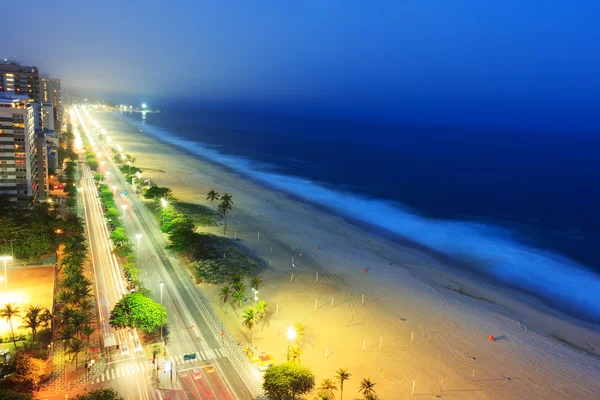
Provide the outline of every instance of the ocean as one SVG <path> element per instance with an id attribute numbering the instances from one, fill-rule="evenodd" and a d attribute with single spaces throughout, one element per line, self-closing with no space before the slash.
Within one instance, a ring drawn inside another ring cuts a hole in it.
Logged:
<path id="1" fill-rule="evenodd" d="M 431 126 L 387 125 L 364 122 L 332 120 L 315 120 L 255 113 L 203 111 L 177 108 L 165 108 L 161 113 L 123 114 L 124 119 L 143 131 L 283 190 L 330 208 L 336 212 L 442 252 L 477 273 L 532 294 L 553 307 L 585 320 L 600 324 L 600 257 L 597 248 L 600 243 L 600 134 L 524 132 L 495 129 Z"/>

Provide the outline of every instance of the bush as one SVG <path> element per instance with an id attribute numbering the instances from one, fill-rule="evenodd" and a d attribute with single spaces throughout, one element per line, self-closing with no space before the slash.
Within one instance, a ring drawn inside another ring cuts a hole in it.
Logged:
<path id="1" fill-rule="evenodd" d="M 305 367 L 303 367 L 298 364 L 292 362 L 288 362 L 283 364 L 271 367 L 267 369 L 264 376 L 263 389 L 268 397 L 275 400 L 285 400 L 297 398 L 295 396 L 306 394 L 313 390 L 315 383 L 315 377 L 313 373 Z"/>

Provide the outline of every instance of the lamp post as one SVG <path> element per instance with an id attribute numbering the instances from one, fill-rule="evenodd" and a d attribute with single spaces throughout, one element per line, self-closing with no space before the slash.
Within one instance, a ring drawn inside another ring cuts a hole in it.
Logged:
<path id="1" fill-rule="evenodd" d="M 137 242 L 137 266 L 139 269 L 139 264 L 140 246 L 140 239 L 142 238 L 142 234 L 141 233 L 137 233 L 139 234 L 136 234 Z"/>
<path id="2" fill-rule="evenodd" d="M 291 340 L 295 339 L 297 335 L 296 331 L 295 330 L 292 325 L 288 325 L 287 335 L 288 341 L 287 360 L 288 362 L 290 358 L 290 350 Z"/>
<path id="3" fill-rule="evenodd" d="M 5 289 L 9 288 L 8 287 L 7 267 L 7 261 L 9 260 L 13 260 L 13 257 L 11 256 L 0 256 L 0 259 L 3 260 L 4 264 L 4 273 Z"/>
<path id="4" fill-rule="evenodd" d="M 127 206 L 126 204 L 122 204 L 121 207 L 124 214 L 125 212 L 125 211 L 127 207 Z"/>
<path id="5" fill-rule="evenodd" d="M 168 202 L 165 198 L 161 198 L 160 201 L 162 207 L 164 212 L 164 210 L 168 204 Z M 163 225 L 164 221 L 164 217 L 162 217 L 161 220 L 161 228 Z"/>
<path id="6" fill-rule="evenodd" d="M 113 196 L 117 195 L 116 194 L 116 190 L 117 186 L 113 185 L 112 188 L 113 192 Z"/>

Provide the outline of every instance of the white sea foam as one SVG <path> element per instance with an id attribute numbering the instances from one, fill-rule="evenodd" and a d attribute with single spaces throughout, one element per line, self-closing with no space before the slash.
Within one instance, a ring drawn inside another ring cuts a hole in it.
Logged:
<path id="1" fill-rule="evenodd" d="M 311 201 L 325 205 L 342 214 L 388 230 L 423 245 L 452 256 L 470 260 L 483 273 L 502 283 L 509 284 L 536 295 L 549 303 L 569 312 L 600 323 L 600 275 L 585 266 L 559 254 L 528 246 L 518 241 L 510 230 L 490 225 L 465 221 L 429 219 L 408 211 L 398 203 L 364 198 L 351 193 L 333 190 L 306 179 L 267 172 L 257 164 L 245 158 L 224 154 L 201 144 L 174 135 L 168 131 L 145 124 L 145 132 L 203 157 L 231 168 L 252 178 Z M 127 119 L 131 124 L 142 126 L 136 121 Z"/>

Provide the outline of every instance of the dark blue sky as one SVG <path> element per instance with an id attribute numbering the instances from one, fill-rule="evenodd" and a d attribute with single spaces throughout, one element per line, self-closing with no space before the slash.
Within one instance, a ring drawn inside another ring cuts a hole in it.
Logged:
<path id="1" fill-rule="evenodd" d="M 345 116 L 441 124 L 474 124 L 536 128 L 600 131 L 600 0 L 492 1 L 470 0 L 313 0 L 291 1 L 272 0 L 252 1 L 60 1 L 40 2 L 28 9 L 32 18 L 5 18 L 3 31 L 16 33 L 0 38 L 0 52 L 5 56 L 16 55 L 23 63 L 34 64 L 64 81 L 63 85 L 74 90 L 132 95 L 150 103 L 162 97 L 194 98 L 206 104 L 231 104 L 323 116 Z"/>

